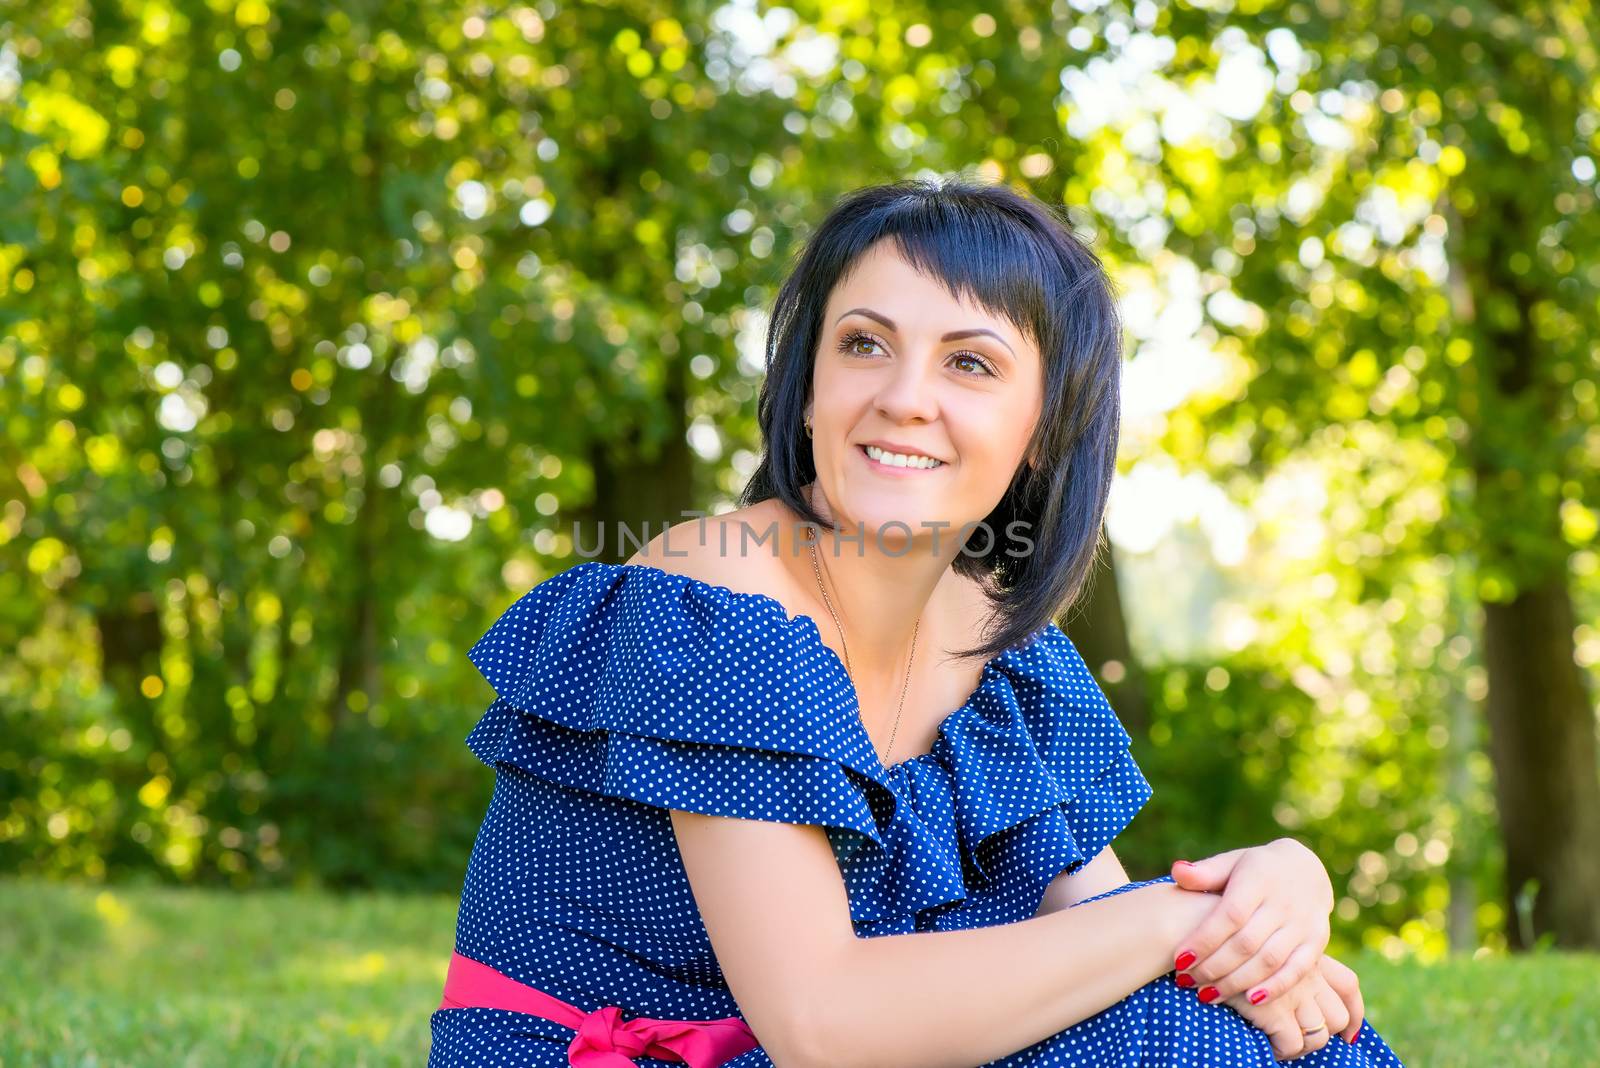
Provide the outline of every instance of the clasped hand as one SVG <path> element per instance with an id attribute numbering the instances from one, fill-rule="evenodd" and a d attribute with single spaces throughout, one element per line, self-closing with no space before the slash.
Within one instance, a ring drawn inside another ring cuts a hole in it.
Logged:
<path id="1" fill-rule="evenodd" d="M 1328 918 L 1333 906 L 1332 886 L 1324 866 L 1312 851 L 1293 839 L 1281 838 L 1265 845 L 1234 850 L 1194 863 L 1176 862 L 1171 873 L 1181 888 L 1220 894 L 1219 902 L 1206 919 L 1180 942 L 1175 958 L 1179 986 L 1193 987 L 1204 1002 L 1223 1001 L 1268 1033 L 1279 1056 L 1297 1056 L 1306 1049 L 1321 1048 L 1332 1031 L 1353 1042 L 1362 1021 L 1362 1003 L 1353 971 L 1325 955 L 1330 933 Z M 1301 1032 L 1324 1024 L 1329 1029 L 1303 1037 Z"/>

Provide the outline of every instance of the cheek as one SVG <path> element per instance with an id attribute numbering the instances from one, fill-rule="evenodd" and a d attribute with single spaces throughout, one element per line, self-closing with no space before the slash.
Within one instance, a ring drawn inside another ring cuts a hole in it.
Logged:
<path id="1" fill-rule="evenodd" d="M 848 425 L 854 412 L 860 407 L 860 399 L 852 394 L 849 378 L 833 373 L 831 369 L 819 367 L 813 376 L 812 389 L 813 416 L 819 424 L 834 425 Z"/>
<path id="2" fill-rule="evenodd" d="M 1013 411 L 1004 406 L 966 414 L 958 420 L 952 420 L 952 439 L 965 465 L 1008 466 L 1020 463 L 1032 429 L 1032 421 L 1019 419 Z"/>

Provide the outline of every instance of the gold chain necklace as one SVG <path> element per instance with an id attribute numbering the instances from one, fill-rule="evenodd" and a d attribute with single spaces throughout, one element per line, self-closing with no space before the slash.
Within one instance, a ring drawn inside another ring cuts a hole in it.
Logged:
<path id="1" fill-rule="evenodd" d="M 843 627 L 823 585 L 815 539 L 811 539 L 810 544 L 812 563 L 819 591 L 833 619 L 838 630 L 844 652 L 844 658 L 846 670 L 853 687 L 855 683 Z M 888 748 L 880 761 L 885 767 L 889 767 L 889 756 L 892 752 L 911 675 L 920 623 L 920 615 L 914 627 L 911 653 L 909 657 L 899 705 L 892 730 Z"/>

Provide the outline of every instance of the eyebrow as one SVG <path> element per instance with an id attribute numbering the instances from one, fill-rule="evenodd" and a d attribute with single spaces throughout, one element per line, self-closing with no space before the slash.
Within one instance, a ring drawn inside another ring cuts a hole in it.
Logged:
<path id="1" fill-rule="evenodd" d="M 940 341 L 953 341 L 980 335 L 987 335 L 998 341 L 1015 357 L 1015 351 L 998 333 L 986 328 L 973 328 L 964 330 L 952 331 L 941 336 Z M 860 314 L 875 320 L 891 331 L 898 331 L 896 324 L 886 317 L 867 308 L 855 308 L 841 314 L 834 325 L 851 314 Z"/>

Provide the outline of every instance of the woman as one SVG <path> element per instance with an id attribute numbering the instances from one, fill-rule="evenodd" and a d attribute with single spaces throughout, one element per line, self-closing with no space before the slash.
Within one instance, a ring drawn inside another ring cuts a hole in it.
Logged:
<path id="1" fill-rule="evenodd" d="M 624 564 L 582 563 L 545 580 L 515 603 L 468 653 L 498 694 L 467 743 L 496 773 L 496 789 L 469 863 L 446 993 L 433 1019 L 432 1064 L 728 1066 L 1257 1065 L 1297 1056 L 1307 1065 L 1399 1065 L 1363 1017 L 1354 975 L 1324 954 L 1333 893 L 1320 861 L 1291 839 L 1230 853 L 1131 884 L 1109 845 L 1151 795 L 1116 718 L 1072 644 L 1052 621 L 1080 594 L 1098 544 L 1116 450 L 1121 334 L 1111 287 L 1098 260 L 1044 207 L 1001 186 L 904 182 L 859 190 L 822 222 L 776 300 L 759 414 L 767 451 L 736 512 L 674 525 Z"/>

